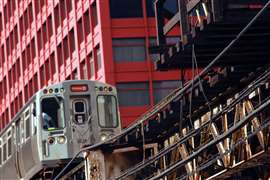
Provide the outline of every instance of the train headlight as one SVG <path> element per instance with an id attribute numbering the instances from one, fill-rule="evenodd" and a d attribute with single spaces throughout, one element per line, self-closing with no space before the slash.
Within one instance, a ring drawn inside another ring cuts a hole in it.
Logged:
<path id="1" fill-rule="evenodd" d="M 49 93 L 53 93 L 53 89 L 49 89 Z"/>
<path id="2" fill-rule="evenodd" d="M 54 137 L 53 137 L 49 137 L 48 140 L 48 144 L 52 145 L 53 143 L 54 145 L 55 139 Z"/>
<path id="3" fill-rule="evenodd" d="M 61 136 L 57 137 L 57 142 L 60 144 L 64 144 L 66 141 L 66 137 L 64 136 Z"/>
<path id="4" fill-rule="evenodd" d="M 99 91 L 103 91 L 104 89 L 101 85 L 99 88 Z"/>
<path id="5" fill-rule="evenodd" d="M 105 134 L 101 134 L 100 139 L 102 140 L 100 141 L 105 141 L 107 139 L 107 135 Z"/>

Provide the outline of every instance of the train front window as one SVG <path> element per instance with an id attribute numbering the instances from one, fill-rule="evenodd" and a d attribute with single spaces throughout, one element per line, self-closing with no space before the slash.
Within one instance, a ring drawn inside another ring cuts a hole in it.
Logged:
<path id="1" fill-rule="evenodd" d="M 80 112 L 85 112 L 85 105 L 83 101 L 79 101 L 74 103 L 75 105 L 75 112 L 82 113 Z"/>
<path id="2" fill-rule="evenodd" d="M 65 127 L 64 116 L 64 106 L 63 99 L 55 96 L 56 97 L 52 97 L 44 98 L 41 103 L 42 113 L 41 111 L 43 129 L 48 130 L 60 129 Z"/>
<path id="3" fill-rule="evenodd" d="M 102 96 L 98 96 L 97 101 L 98 107 L 98 111 L 99 125 L 102 127 L 109 128 L 113 128 L 118 126 L 118 121 L 117 104 L 116 99 L 114 96 L 104 95 L 100 95 Z"/>

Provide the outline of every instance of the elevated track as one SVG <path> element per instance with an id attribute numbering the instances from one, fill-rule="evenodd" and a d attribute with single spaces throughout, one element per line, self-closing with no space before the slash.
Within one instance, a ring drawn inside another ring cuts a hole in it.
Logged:
<path id="1" fill-rule="evenodd" d="M 270 1 L 253 5 L 254 1 L 226 1 L 225 5 L 220 0 L 207 1 L 191 0 L 186 4 L 177 0 L 180 10 L 174 13 L 164 9 L 164 4 L 170 0 L 157 0 L 155 4 L 158 28 L 158 47 L 153 48 L 152 52 L 160 54 L 160 60 L 156 62 L 156 67 L 160 70 L 189 68 L 193 68 L 194 78 L 171 93 L 155 106 L 144 114 L 132 125 L 126 129 L 120 134 L 103 142 L 83 148 L 78 154 L 85 153 L 86 161 L 77 170 L 81 169 L 85 165 L 86 178 L 92 179 L 195 179 L 227 179 L 231 178 L 246 179 L 268 178 L 270 168 L 269 164 L 270 94 L 269 88 L 270 78 L 270 53 L 269 31 L 270 19 L 269 7 Z M 181 27 L 181 40 L 172 47 L 165 44 L 166 34 L 179 23 Z M 190 17 L 193 11 L 205 6 L 211 10 L 203 9 L 206 16 L 199 24 L 194 23 Z M 65 173 L 71 161 L 55 179 L 62 177 L 72 177 L 76 170 Z M 115 164 L 115 156 L 125 160 L 126 164 Z M 232 16 L 237 16 L 234 20 L 230 22 Z M 244 18 L 240 18 L 241 13 L 245 14 Z M 167 18 L 167 25 L 162 20 Z M 204 68 L 199 73 L 198 68 Z M 129 163 L 132 159 L 133 163 Z"/>

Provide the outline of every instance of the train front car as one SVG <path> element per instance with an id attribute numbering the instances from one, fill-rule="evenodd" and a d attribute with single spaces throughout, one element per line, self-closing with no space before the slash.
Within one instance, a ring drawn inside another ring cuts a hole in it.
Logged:
<path id="1" fill-rule="evenodd" d="M 80 80 L 71 80 L 50 86 L 40 91 L 37 97 L 39 97 L 38 104 L 40 104 L 40 108 L 37 108 L 36 112 L 40 118 L 38 128 L 40 133 L 39 140 L 42 156 L 42 163 L 48 167 L 52 166 L 63 163 L 63 160 L 72 158 L 80 149 L 86 145 L 91 145 L 101 141 L 103 141 L 121 131 L 119 116 L 116 89 L 110 85 L 94 81 Z"/>
<path id="2" fill-rule="evenodd" d="M 68 81 L 64 83 L 66 91 L 67 96 L 69 96 L 68 100 L 69 110 L 70 108 L 69 124 L 71 128 L 71 138 L 73 149 L 73 154 L 79 151 L 79 147 L 80 148 L 86 145 L 91 145 L 103 141 L 119 132 L 120 134 L 120 126 L 117 97 L 116 90 L 115 88 L 107 84 L 95 81 Z"/>

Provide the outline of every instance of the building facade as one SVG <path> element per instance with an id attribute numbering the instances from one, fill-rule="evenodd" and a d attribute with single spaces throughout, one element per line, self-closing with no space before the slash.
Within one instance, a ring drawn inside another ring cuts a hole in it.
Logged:
<path id="1" fill-rule="evenodd" d="M 0 129 L 4 127 L 36 91 L 50 84 L 69 79 L 84 79 L 97 80 L 109 83 L 117 87 L 120 101 L 120 110 L 122 121 L 122 126 L 125 127 L 141 114 L 156 103 L 164 96 L 179 85 L 180 72 L 176 71 L 155 72 L 153 62 L 154 57 L 149 55 L 149 47 L 155 43 L 156 32 L 152 0 L 27 0 L 0 0 L 0 7 L 0 101 Z M 172 37 L 167 41 L 174 41 L 178 38 Z"/>

